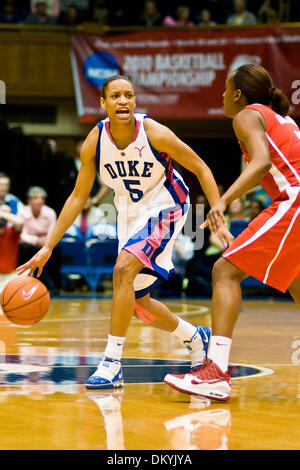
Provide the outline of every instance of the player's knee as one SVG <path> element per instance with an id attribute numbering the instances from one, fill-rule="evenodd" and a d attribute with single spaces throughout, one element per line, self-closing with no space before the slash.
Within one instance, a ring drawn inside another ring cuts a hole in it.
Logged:
<path id="1" fill-rule="evenodd" d="M 295 279 L 289 287 L 289 292 L 291 295 L 296 304 L 300 307 L 300 279 L 298 278 L 296 279 Z"/>
<path id="2" fill-rule="evenodd" d="M 237 268 L 230 263 L 225 259 L 221 256 L 216 262 L 213 267 L 212 273 L 212 277 L 213 283 L 220 281 L 231 280 L 235 280 L 240 282 L 243 278 L 243 273 Z"/>
<path id="3" fill-rule="evenodd" d="M 132 283 L 135 276 L 134 275 L 130 262 L 125 261 L 127 260 L 123 260 L 121 261 L 117 261 L 113 271 L 113 280 L 115 284 L 120 284 L 126 282 Z"/>
<path id="4" fill-rule="evenodd" d="M 225 273 L 226 265 L 224 266 L 223 260 L 224 259 L 220 258 L 214 263 L 212 271 L 212 278 L 213 282 L 214 282 L 218 281 L 223 278 Z"/>
<path id="5" fill-rule="evenodd" d="M 117 262 L 113 270 L 113 279 L 114 283 L 120 283 L 122 280 L 126 278 L 127 268 L 125 263 L 121 262 Z"/>

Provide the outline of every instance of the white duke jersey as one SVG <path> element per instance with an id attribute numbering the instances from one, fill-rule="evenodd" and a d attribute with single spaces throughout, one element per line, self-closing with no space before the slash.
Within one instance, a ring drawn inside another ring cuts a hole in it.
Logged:
<path id="1" fill-rule="evenodd" d="M 171 159 L 167 154 L 159 152 L 149 142 L 144 126 L 144 119 L 149 118 L 143 114 L 135 114 L 136 128 L 134 138 L 125 149 L 118 149 L 113 140 L 109 128 L 109 117 L 98 123 L 99 135 L 97 144 L 96 159 L 97 169 L 104 183 L 114 190 L 114 201 L 118 214 L 117 222 L 118 228 L 119 251 L 123 248 L 133 253 L 148 268 L 148 272 L 157 277 L 168 279 L 174 267 L 171 260 L 174 242 L 184 224 L 189 206 L 189 190 L 180 174 L 175 170 Z M 134 289 L 141 290 L 140 286 L 153 283 L 148 277 L 144 283 L 139 282 Z M 142 273 L 137 276 L 141 281 Z"/>
<path id="2" fill-rule="evenodd" d="M 125 149 L 121 150 L 117 148 L 111 136 L 109 128 L 109 118 L 105 119 L 98 124 L 99 130 L 99 137 L 97 149 L 97 168 L 105 184 L 114 190 L 115 196 L 114 202 L 119 211 L 121 200 L 127 199 L 127 204 L 133 206 L 147 204 L 158 193 L 163 190 L 163 186 L 168 187 L 167 191 L 175 196 L 174 202 L 183 202 L 187 199 L 188 189 L 179 173 L 173 167 L 171 158 L 165 154 L 157 152 L 151 145 L 147 137 L 144 126 L 144 120 L 147 116 L 143 114 L 135 114 L 136 125 L 136 129 L 134 137 L 132 141 Z M 170 183 L 171 187 L 166 182 Z M 172 193 L 175 191 L 176 195 Z"/>

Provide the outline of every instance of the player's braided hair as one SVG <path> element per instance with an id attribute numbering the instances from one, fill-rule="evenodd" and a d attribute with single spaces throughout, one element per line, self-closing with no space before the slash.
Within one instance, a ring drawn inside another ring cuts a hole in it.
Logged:
<path id="1" fill-rule="evenodd" d="M 262 66 L 250 64 L 239 66 L 233 73 L 233 82 L 236 89 L 240 89 L 246 98 L 249 104 L 258 103 L 267 105 L 271 105 L 272 109 L 277 113 L 283 116 L 287 115 L 289 108 L 289 101 L 286 95 L 279 89 L 274 86 L 273 81 L 269 73 Z"/>

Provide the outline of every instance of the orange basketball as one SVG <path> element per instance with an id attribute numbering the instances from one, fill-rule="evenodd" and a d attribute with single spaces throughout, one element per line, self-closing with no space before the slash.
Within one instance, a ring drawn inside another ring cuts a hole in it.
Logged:
<path id="1" fill-rule="evenodd" d="M 35 278 L 30 276 L 20 276 L 10 281 L 4 288 L 1 294 L 1 305 L 4 315 L 13 323 L 19 325 L 28 326 L 39 322 L 46 314 L 49 308 L 50 302 L 50 296 L 46 287 L 42 282 Z"/>

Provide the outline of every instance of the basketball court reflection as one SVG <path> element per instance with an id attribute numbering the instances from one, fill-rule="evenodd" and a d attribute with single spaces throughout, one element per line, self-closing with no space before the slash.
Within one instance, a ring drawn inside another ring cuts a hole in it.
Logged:
<path id="1" fill-rule="evenodd" d="M 233 377 L 233 392 L 229 403 L 210 402 L 178 392 L 163 384 L 165 373 L 181 374 L 189 370 L 190 364 L 186 349 L 164 332 L 146 326 L 137 320 L 132 322 L 127 340 L 126 355 L 122 360 L 125 383 L 124 390 L 115 392 L 86 390 L 84 384 L 87 377 L 95 370 L 105 345 L 105 339 L 109 326 L 110 299 L 64 299 L 52 299 L 50 312 L 45 319 L 32 327 L 19 327 L 10 323 L 4 316 L 0 314 L 0 450 L 29 450 L 124 450 L 251 449 L 299 449 L 299 400 L 300 396 L 299 339 L 300 318 L 298 308 L 289 302 L 245 302 L 238 325 L 231 360 L 236 367 Z M 209 326 L 209 301 L 189 300 L 175 300 L 167 304 L 180 316 L 190 318 L 194 323 Z"/>
<path id="2" fill-rule="evenodd" d="M 109 393 L 91 393 L 89 391 L 86 395 L 96 403 L 103 417 L 107 440 L 107 450 L 125 450 L 123 423 L 121 409 L 124 390 L 116 390 L 113 392 Z"/>
<path id="3" fill-rule="evenodd" d="M 229 408 L 212 408 L 180 416 L 176 418 L 165 422 L 165 426 L 169 434 L 170 438 L 171 449 L 178 450 L 228 450 L 230 430 L 231 428 L 231 414 Z"/>
<path id="4" fill-rule="evenodd" d="M 167 431 L 169 438 L 171 450 L 228 450 L 229 438 L 231 426 L 231 417 L 230 408 L 214 408 L 200 411 L 176 417 L 170 420 L 165 421 L 164 426 Z M 123 390 L 117 390 L 112 392 L 94 393 L 87 392 L 87 396 L 96 403 L 103 417 L 107 440 L 107 450 L 125 450 L 124 431 L 122 413 L 122 408 Z M 202 397 L 191 397 L 190 408 L 206 407 L 210 405 L 210 400 L 205 401 Z"/>

